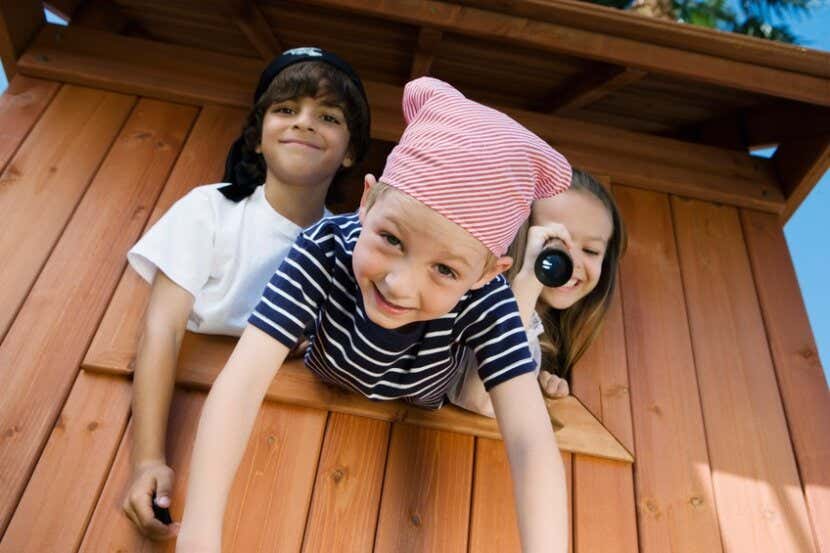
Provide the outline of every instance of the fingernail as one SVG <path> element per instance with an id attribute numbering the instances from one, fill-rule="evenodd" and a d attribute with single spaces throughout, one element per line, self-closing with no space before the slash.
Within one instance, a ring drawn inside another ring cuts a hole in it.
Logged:
<path id="1" fill-rule="evenodd" d="M 170 506 L 170 501 L 169 497 L 165 496 L 161 496 L 156 499 L 156 504 L 160 507 L 166 508 Z"/>

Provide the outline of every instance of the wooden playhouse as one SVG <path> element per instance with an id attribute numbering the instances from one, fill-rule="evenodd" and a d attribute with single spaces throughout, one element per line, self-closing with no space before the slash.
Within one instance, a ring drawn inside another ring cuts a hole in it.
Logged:
<path id="1" fill-rule="evenodd" d="M 574 553 L 830 553 L 830 399 L 781 227 L 830 164 L 830 54 L 676 24 L 567 0 L 112 0 L 53 0 L 47 6 L 70 22 L 68 27 L 46 24 L 38 0 L 0 0 L 0 53 L 11 82 L 0 106 L 0 553 L 173 551 L 173 543 L 152 544 L 136 533 L 119 508 L 130 471 L 130 373 L 148 288 L 125 264 L 125 252 L 149 225 L 192 186 L 219 180 L 227 147 L 238 132 L 261 67 L 284 48 L 315 44 L 335 51 L 354 64 L 366 82 L 373 115 L 372 148 L 363 170 L 378 171 L 403 127 L 399 104 L 403 85 L 410 77 L 429 74 L 453 83 L 467 95 L 505 111 L 560 149 L 576 165 L 604 178 L 613 189 L 631 236 L 621 270 L 621 288 L 600 338 L 573 373 L 573 398 L 549 404 L 568 474 Z M 505 454 L 494 423 L 450 408 L 433 414 L 395 404 L 373 403 L 324 387 L 295 362 L 278 375 L 268 394 L 235 485 L 225 524 L 225 552 L 520 552 Z M 189 335 L 182 350 L 167 453 L 179 476 L 172 513 L 180 517 L 190 449 L 204 394 L 232 346 L 232 340 Z M 751 148 L 779 145 L 772 159 L 752 157 Z M 353 209 L 360 190 L 356 180 L 353 193 L 333 210 Z"/>

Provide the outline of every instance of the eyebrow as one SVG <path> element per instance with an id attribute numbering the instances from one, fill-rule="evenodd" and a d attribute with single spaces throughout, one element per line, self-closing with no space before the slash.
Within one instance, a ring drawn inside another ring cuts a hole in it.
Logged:
<path id="1" fill-rule="evenodd" d="M 443 262 L 462 265 L 466 269 L 472 269 L 472 267 L 465 257 L 445 250 L 441 251 L 439 250 L 435 257 Z M 395 217 L 390 215 L 384 215 L 383 221 L 393 227 L 395 232 L 400 233 L 404 232 L 411 233 L 417 232 L 417 230 L 413 229 L 408 225 L 399 223 Z"/>

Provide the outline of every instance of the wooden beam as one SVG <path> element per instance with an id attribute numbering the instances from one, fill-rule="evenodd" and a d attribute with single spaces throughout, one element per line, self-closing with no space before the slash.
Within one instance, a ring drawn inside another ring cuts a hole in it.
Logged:
<path id="1" fill-rule="evenodd" d="M 266 392 L 266 398 L 271 401 L 394 422 L 403 422 L 434 429 L 451 431 L 495 439 L 502 439 L 496 421 L 450 405 L 436 411 L 425 410 L 400 401 L 371 401 L 359 395 L 326 384 L 307 369 L 299 358 L 285 363 Z M 562 399 L 545 400 L 557 438 L 559 449 L 563 450 L 630 463 L 634 458 L 575 397 L 570 396 Z M 233 338 L 186 333 L 178 366 L 177 384 L 203 390 L 209 389 L 232 351 L 235 342 Z M 114 374 L 130 375 L 132 369 L 123 365 L 115 366 L 85 366 L 84 370 Z"/>
<path id="2" fill-rule="evenodd" d="M 17 63 L 20 56 L 45 23 L 45 18 L 40 0 L 0 0 L 0 58 L 8 80 L 11 81 L 12 77 L 18 73 Z"/>
<path id="3" fill-rule="evenodd" d="M 233 21 L 245 35 L 263 60 L 269 61 L 280 54 L 285 48 L 273 33 L 270 25 L 264 15 L 252 0 L 229 0 L 228 3 Z"/>
<path id="4" fill-rule="evenodd" d="M 592 32 L 576 26 L 568 26 L 434 0 L 426 0 L 414 3 L 409 0 L 389 0 L 382 2 L 371 0 L 307 0 L 313 4 L 342 10 L 346 9 L 359 14 L 417 25 L 428 26 L 456 33 L 553 52 L 558 52 L 599 61 L 702 82 L 823 105 L 830 106 L 830 77 L 819 77 L 789 70 L 748 63 L 687 50 L 681 46 L 673 47 L 615 36 L 611 33 Z M 830 55 L 825 55 L 824 60 L 830 60 Z"/>
<path id="5" fill-rule="evenodd" d="M 678 131 L 677 135 L 708 144 L 742 150 L 779 144 L 794 140 L 814 137 L 830 134 L 830 108 L 787 101 L 771 105 L 739 111 L 690 126 Z"/>
<path id="6" fill-rule="evenodd" d="M 781 215 L 783 223 L 789 219 L 816 184 L 830 167 L 830 134 L 824 136 L 788 142 L 780 145 L 773 158 L 786 198 L 786 204 Z"/>
<path id="7" fill-rule="evenodd" d="M 443 33 L 437 29 L 426 27 L 422 27 L 419 32 L 416 50 L 414 56 L 410 72 L 410 79 L 428 75 L 435 56 L 435 52 L 443 37 Z"/>
<path id="8" fill-rule="evenodd" d="M 123 13 L 117 5 L 107 0 L 86 0 L 79 6 L 71 20 L 71 24 L 77 26 L 81 26 L 117 34 L 124 33 L 130 25 L 130 21 Z"/>
<path id="9" fill-rule="evenodd" d="M 627 11 L 602 6 L 578 0 L 510 0 L 475 0 L 476 7 L 494 12 L 588 30 L 596 33 L 711 55 L 715 57 L 799 72 L 824 77 L 830 77 L 830 65 L 827 52 L 733 33 L 728 33 L 695 25 L 633 15 Z"/>
<path id="10" fill-rule="evenodd" d="M 552 114 L 563 115 L 573 112 L 596 102 L 615 91 L 620 89 L 645 77 L 647 72 L 637 69 L 623 67 L 609 66 L 611 67 L 599 68 L 575 77 L 553 91 L 544 104 L 544 110 Z"/>
<path id="11" fill-rule="evenodd" d="M 697 198 L 779 213 L 783 208 L 784 200 L 771 162 L 741 153 L 524 110 L 494 106 L 517 120 L 562 151 L 573 164 L 593 172 L 611 176 L 615 182 Z M 214 103 L 246 108 L 263 63 L 251 59 L 78 28 L 47 26 L 20 60 L 20 69 L 29 75 L 198 105 Z M 372 138 L 396 142 L 404 128 L 400 107 L 402 87 L 367 80 L 365 84 L 372 108 Z"/>

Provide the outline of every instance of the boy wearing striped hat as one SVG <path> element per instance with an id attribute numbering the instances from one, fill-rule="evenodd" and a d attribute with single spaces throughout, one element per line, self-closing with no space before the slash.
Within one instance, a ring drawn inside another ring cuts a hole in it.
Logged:
<path id="1" fill-rule="evenodd" d="M 464 366 L 462 350 L 469 347 L 477 357 L 481 378 L 490 394 L 510 458 L 523 551 L 566 551 L 567 519 L 563 470 L 516 302 L 501 272 L 508 269 L 513 261 L 504 255 L 517 230 L 529 214 L 531 201 L 564 191 L 570 184 L 571 170 L 564 158 L 538 137 L 502 113 L 469 100 L 445 82 L 425 77 L 407 84 L 402 102 L 408 127 L 389 158 L 379 183 L 368 175 L 359 213 L 325 219 L 302 234 L 267 286 L 247 328 L 207 399 L 196 439 L 184 517 L 177 551 L 219 551 L 225 502 L 264 393 L 288 353 L 312 322 L 316 327 L 304 362 L 319 378 L 378 400 L 400 399 L 427 408 L 441 407 L 448 389 Z"/>

